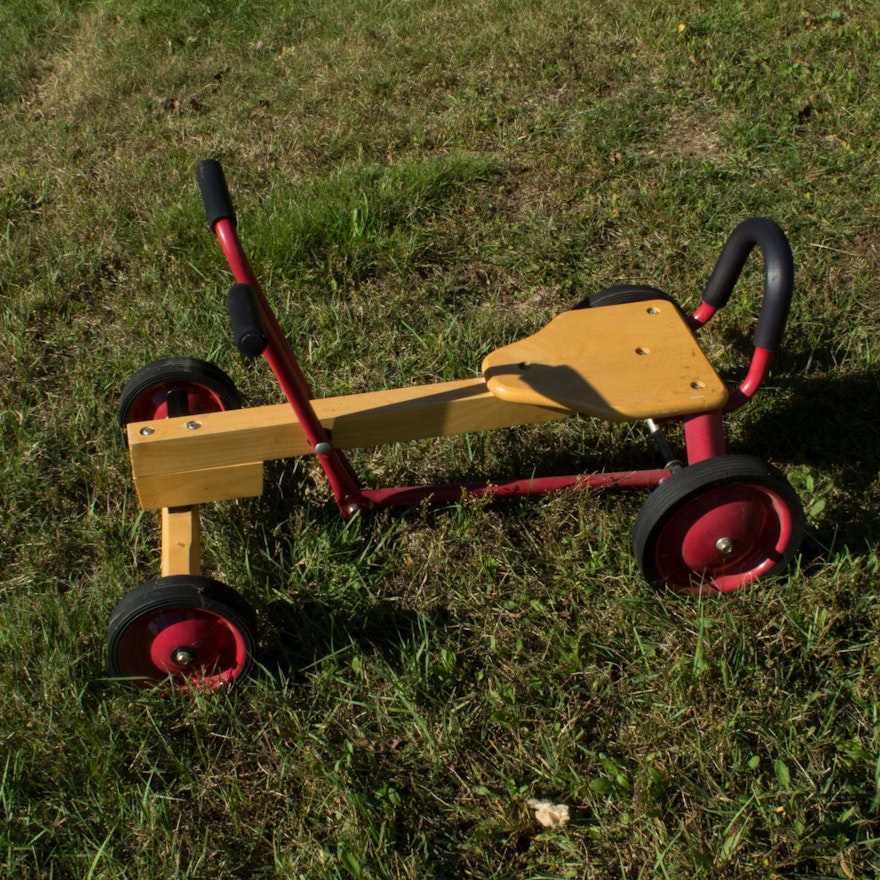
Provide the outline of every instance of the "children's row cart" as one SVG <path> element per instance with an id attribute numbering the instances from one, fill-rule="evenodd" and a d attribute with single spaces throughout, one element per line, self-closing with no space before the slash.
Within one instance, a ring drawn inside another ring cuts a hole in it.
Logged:
<path id="1" fill-rule="evenodd" d="M 197 175 L 210 227 L 216 235 L 235 280 L 226 298 L 236 344 L 243 357 L 265 357 L 287 401 L 282 404 L 245 408 L 231 379 L 214 365 L 192 358 L 164 358 L 140 369 L 123 388 L 118 415 L 126 436 L 136 490 L 142 508 L 161 510 L 161 575 L 124 596 L 112 613 L 107 639 L 110 674 L 147 686 L 171 680 L 186 686 L 214 688 L 235 684 L 248 674 L 257 646 L 253 612 L 237 591 L 203 575 L 200 560 L 200 504 L 262 494 L 264 462 L 314 454 L 322 467 L 342 516 L 348 518 L 379 508 L 454 500 L 466 496 L 522 497 L 566 490 L 620 488 L 650 490 L 632 528 L 632 552 L 649 585 L 689 594 L 728 592 L 781 572 L 792 560 L 802 537 L 804 518 L 801 502 L 782 472 L 757 458 L 726 452 L 724 418 L 751 400 L 765 379 L 785 325 L 793 291 L 793 257 L 784 233 L 769 219 L 751 218 L 738 225 L 725 243 L 696 310 L 687 316 L 669 295 L 647 286 L 621 286 L 603 290 L 558 316 L 533 335 L 495 350 L 483 360 L 480 377 L 316 400 L 239 241 L 233 207 L 220 164 L 209 159 L 198 164 Z M 347 457 L 345 450 L 538 423 L 577 415 L 617 422 L 644 422 L 663 462 L 657 469 L 531 477 L 496 483 L 365 488 Z M 739 387 L 731 388 L 720 378 L 697 342 L 698 332 L 727 302 L 753 248 L 764 256 L 764 287 L 751 360 Z M 663 431 L 672 422 L 682 426 L 684 454 L 679 462 Z"/>

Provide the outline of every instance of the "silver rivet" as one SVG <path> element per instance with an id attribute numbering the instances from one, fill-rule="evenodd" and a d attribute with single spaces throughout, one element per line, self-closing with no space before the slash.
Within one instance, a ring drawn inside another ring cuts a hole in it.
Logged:
<path id="1" fill-rule="evenodd" d="M 172 662 L 179 666 L 187 667 L 191 666 L 195 663 L 196 657 L 194 650 L 188 647 L 179 647 L 172 652 L 171 657 Z"/>
<path id="2" fill-rule="evenodd" d="M 194 421 L 190 421 L 186 423 L 186 428 L 191 431 L 197 430 L 201 427 L 201 423 Z"/>
<path id="3" fill-rule="evenodd" d="M 716 549 L 723 555 L 730 555 L 734 550 L 733 541 L 728 537 L 722 537 L 717 540 L 716 545 Z"/>
<path id="4" fill-rule="evenodd" d="M 142 436 L 149 436 L 153 434 L 155 429 L 151 427 L 147 426 L 140 429 L 139 434 Z"/>
<path id="5" fill-rule="evenodd" d="M 314 448 L 315 454 L 324 456 L 329 455 L 332 451 L 332 447 L 330 443 L 325 441 L 323 441 L 316 444 Z"/>

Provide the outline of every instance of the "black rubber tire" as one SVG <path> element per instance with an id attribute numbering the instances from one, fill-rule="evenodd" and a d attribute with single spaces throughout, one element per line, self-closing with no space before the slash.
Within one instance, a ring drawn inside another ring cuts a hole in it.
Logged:
<path id="1" fill-rule="evenodd" d="M 209 412 L 239 409 L 242 405 L 242 398 L 231 378 L 222 370 L 212 363 L 200 359 L 185 357 L 169 357 L 152 362 L 138 370 L 125 385 L 121 393 L 116 419 L 123 430 L 132 421 L 145 421 L 166 417 L 162 412 L 162 405 L 173 391 L 182 392 L 190 403 L 185 414 L 193 415 Z"/>
<path id="2" fill-rule="evenodd" d="M 151 580 L 125 595 L 110 614 L 107 642 L 107 666 L 111 675 L 142 687 L 152 687 L 170 682 L 178 686 L 207 690 L 213 690 L 238 684 L 249 674 L 257 647 L 257 633 L 254 613 L 248 603 L 232 588 L 218 581 L 199 575 L 175 575 Z"/>
<path id="3" fill-rule="evenodd" d="M 794 558 L 803 536 L 805 518 L 802 503 L 783 473 L 772 466 L 751 456 L 729 455 L 706 460 L 676 471 L 650 494 L 638 514 L 632 533 L 632 551 L 645 578 L 652 586 L 690 594 L 730 592 L 760 578 L 766 578 L 782 573 Z"/>
<path id="4" fill-rule="evenodd" d="M 605 289 L 585 298 L 571 309 L 574 310 L 654 300 L 660 299 L 677 305 L 672 297 L 656 288 L 646 285 L 619 285 Z"/>

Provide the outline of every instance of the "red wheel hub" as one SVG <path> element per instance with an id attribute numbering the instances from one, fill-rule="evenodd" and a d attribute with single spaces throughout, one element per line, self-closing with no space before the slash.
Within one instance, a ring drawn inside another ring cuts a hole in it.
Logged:
<path id="1" fill-rule="evenodd" d="M 762 575 L 780 560 L 791 537 L 792 521 L 790 509 L 774 491 L 757 485 L 733 484 L 715 488 L 700 495 L 678 509 L 663 528 L 657 543 L 657 562 L 661 575 L 675 588 L 695 592 L 706 587 L 719 592 L 729 592 Z M 702 580 L 701 587 L 692 586 L 696 573 Z"/>
<path id="2" fill-rule="evenodd" d="M 244 667 L 247 659 L 247 648 L 242 634 L 232 622 L 213 612 L 197 608 L 180 608 L 159 611 L 136 622 L 126 635 L 121 652 L 122 665 L 127 675 L 152 680 L 170 675 L 211 688 L 218 688 L 234 680 Z"/>
<path id="3" fill-rule="evenodd" d="M 224 411 L 228 408 L 219 394 L 204 386 L 194 383 L 176 381 L 158 385 L 152 388 L 137 399 L 131 408 L 128 421 L 134 422 L 164 419 L 169 416 L 168 409 L 169 395 L 173 392 L 180 395 L 185 395 L 186 404 L 185 411 L 189 413 L 210 413 Z"/>

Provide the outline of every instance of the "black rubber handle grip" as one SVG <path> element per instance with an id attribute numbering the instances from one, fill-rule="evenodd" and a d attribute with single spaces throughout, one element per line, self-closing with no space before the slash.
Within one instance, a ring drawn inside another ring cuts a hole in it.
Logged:
<path id="1" fill-rule="evenodd" d="M 765 280 L 764 295 L 753 340 L 756 347 L 774 351 L 781 337 L 786 323 L 794 289 L 794 269 L 792 252 L 786 236 L 777 224 L 765 218 L 750 218 L 739 224 L 728 238 L 705 288 L 702 300 L 715 308 L 722 308 L 727 302 L 753 247 L 758 246 L 762 252 L 765 265 Z"/>
<path id="2" fill-rule="evenodd" d="M 258 357 L 266 348 L 267 340 L 264 330 L 260 311 L 252 288 L 246 284 L 235 284 L 229 290 L 227 296 L 227 307 L 231 322 L 235 345 L 242 356 L 250 358 Z"/>
<path id="3" fill-rule="evenodd" d="M 197 163 L 196 174 L 209 226 L 213 229 L 216 223 L 222 219 L 229 219 L 234 226 L 236 222 L 234 209 L 221 165 L 216 160 L 208 159 Z"/>

